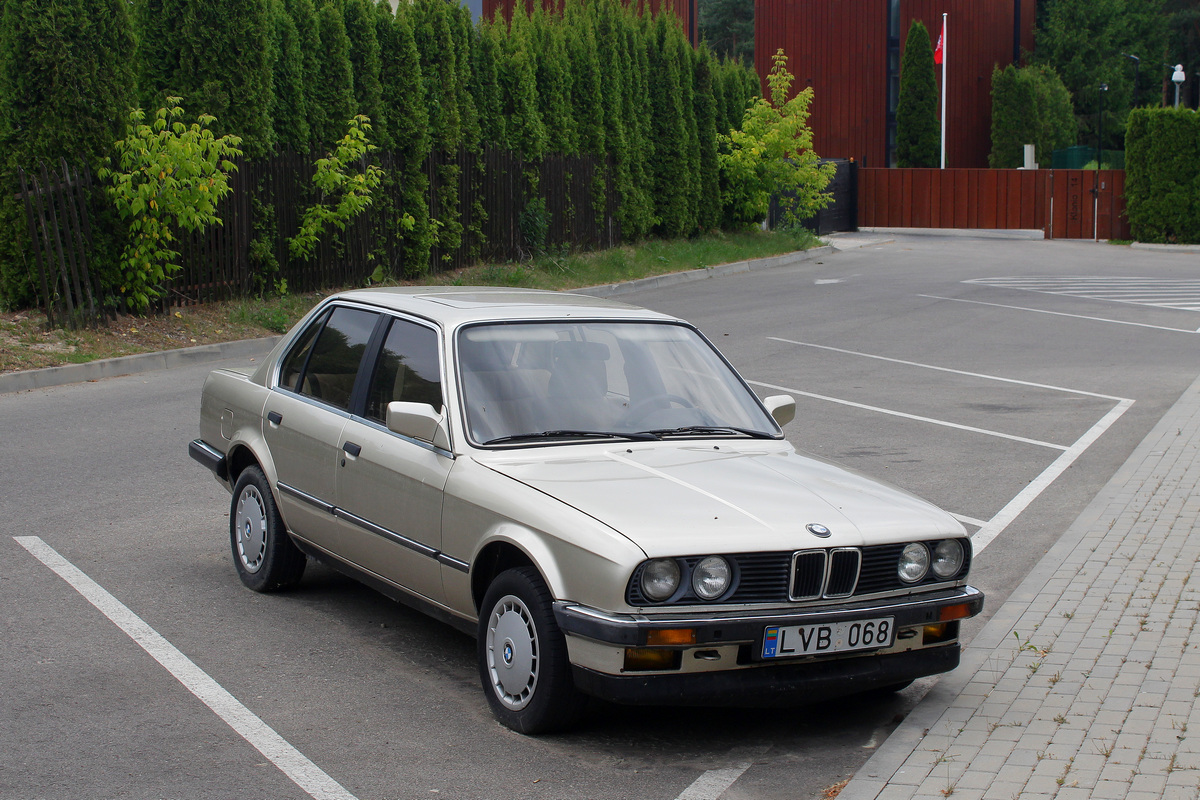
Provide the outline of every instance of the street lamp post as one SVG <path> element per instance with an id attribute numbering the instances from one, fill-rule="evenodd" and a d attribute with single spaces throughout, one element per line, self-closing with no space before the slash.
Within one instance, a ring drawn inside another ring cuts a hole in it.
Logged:
<path id="1" fill-rule="evenodd" d="M 1134 62 L 1135 70 L 1134 79 L 1133 100 L 1132 105 L 1135 109 L 1137 107 L 1138 91 L 1138 81 L 1140 65 L 1140 59 L 1138 56 L 1130 54 L 1122 53 L 1122 56 L 1131 60 Z"/>
<path id="2" fill-rule="evenodd" d="M 1180 89 L 1186 78 L 1182 64 L 1178 64 L 1174 66 L 1174 71 L 1171 79 L 1175 86 L 1175 98 L 1174 107 L 1178 109 L 1180 100 Z"/>

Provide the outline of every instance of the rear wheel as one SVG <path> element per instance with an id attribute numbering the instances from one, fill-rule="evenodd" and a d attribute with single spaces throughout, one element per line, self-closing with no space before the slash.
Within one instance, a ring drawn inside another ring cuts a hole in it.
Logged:
<path id="1" fill-rule="evenodd" d="M 267 480 L 259 467 L 251 465 L 241 473 L 234 487 L 230 516 L 230 539 L 233 558 L 239 577 L 246 586 L 258 592 L 267 592 L 289 587 L 301 580 L 306 564 L 306 558 L 289 537 L 278 511 Z"/>
<path id="2" fill-rule="evenodd" d="M 478 629 L 478 656 L 481 681 L 490 706 L 498 720 L 509 728 L 525 734 L 538 734 L 563 729 L 578 720 L 586 700 L 574 687 L 564 637 L 554 618 L 550 592 L 534 567 L 522 567 L 503 572 L 493 581 L 484 597 Z"/>

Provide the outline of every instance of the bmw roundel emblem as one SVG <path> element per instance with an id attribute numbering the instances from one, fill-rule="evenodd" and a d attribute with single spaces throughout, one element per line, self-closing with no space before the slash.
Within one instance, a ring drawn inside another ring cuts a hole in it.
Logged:
<path id="1" fill-rule="evenodd" d="M 827 538 L 831 535 L 831 531 L 823 525 L 814 523 L 810 523 L 806 527 L 809 532 L 816 536 L 823 538 Z"/>

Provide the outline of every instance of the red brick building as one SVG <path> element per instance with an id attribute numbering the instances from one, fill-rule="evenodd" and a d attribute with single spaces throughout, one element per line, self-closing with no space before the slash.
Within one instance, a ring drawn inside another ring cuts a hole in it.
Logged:
<path id="1" fill-rule="evenodd" d="M 775 52 L 782 47 L 789 60 L 789 70 L 796 78 L 793 89 L 814 88 L 811 123 L 815 133 L 814 149 L 823 157 L 853 158 L 867 166 L 889 166 L 894 142 L 894 113 L 899 86 L 900 55 L 912 19 L 921 19 L 935 44 L 942 27 L 942 12 L 948 13 L 947 60 L 947 167 L 986 167 L 990 149 L 991 77 L 994 66 L 1004 66 L 1019 58 L 1021 49 L 1032 50 L 1036 0 L 755 0 L 756 70 L 765 79 Z"/>

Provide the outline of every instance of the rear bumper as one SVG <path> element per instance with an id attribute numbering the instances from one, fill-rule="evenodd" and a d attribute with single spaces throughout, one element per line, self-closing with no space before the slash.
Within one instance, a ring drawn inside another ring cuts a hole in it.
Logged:
<path id="1" fill-rule="evenodd" d="M 228 482 L 228 469 L 225 455 L 199 438 L 189 443 L 188 451 L 191 458 L 208 468 L 220 480 Z"/>

